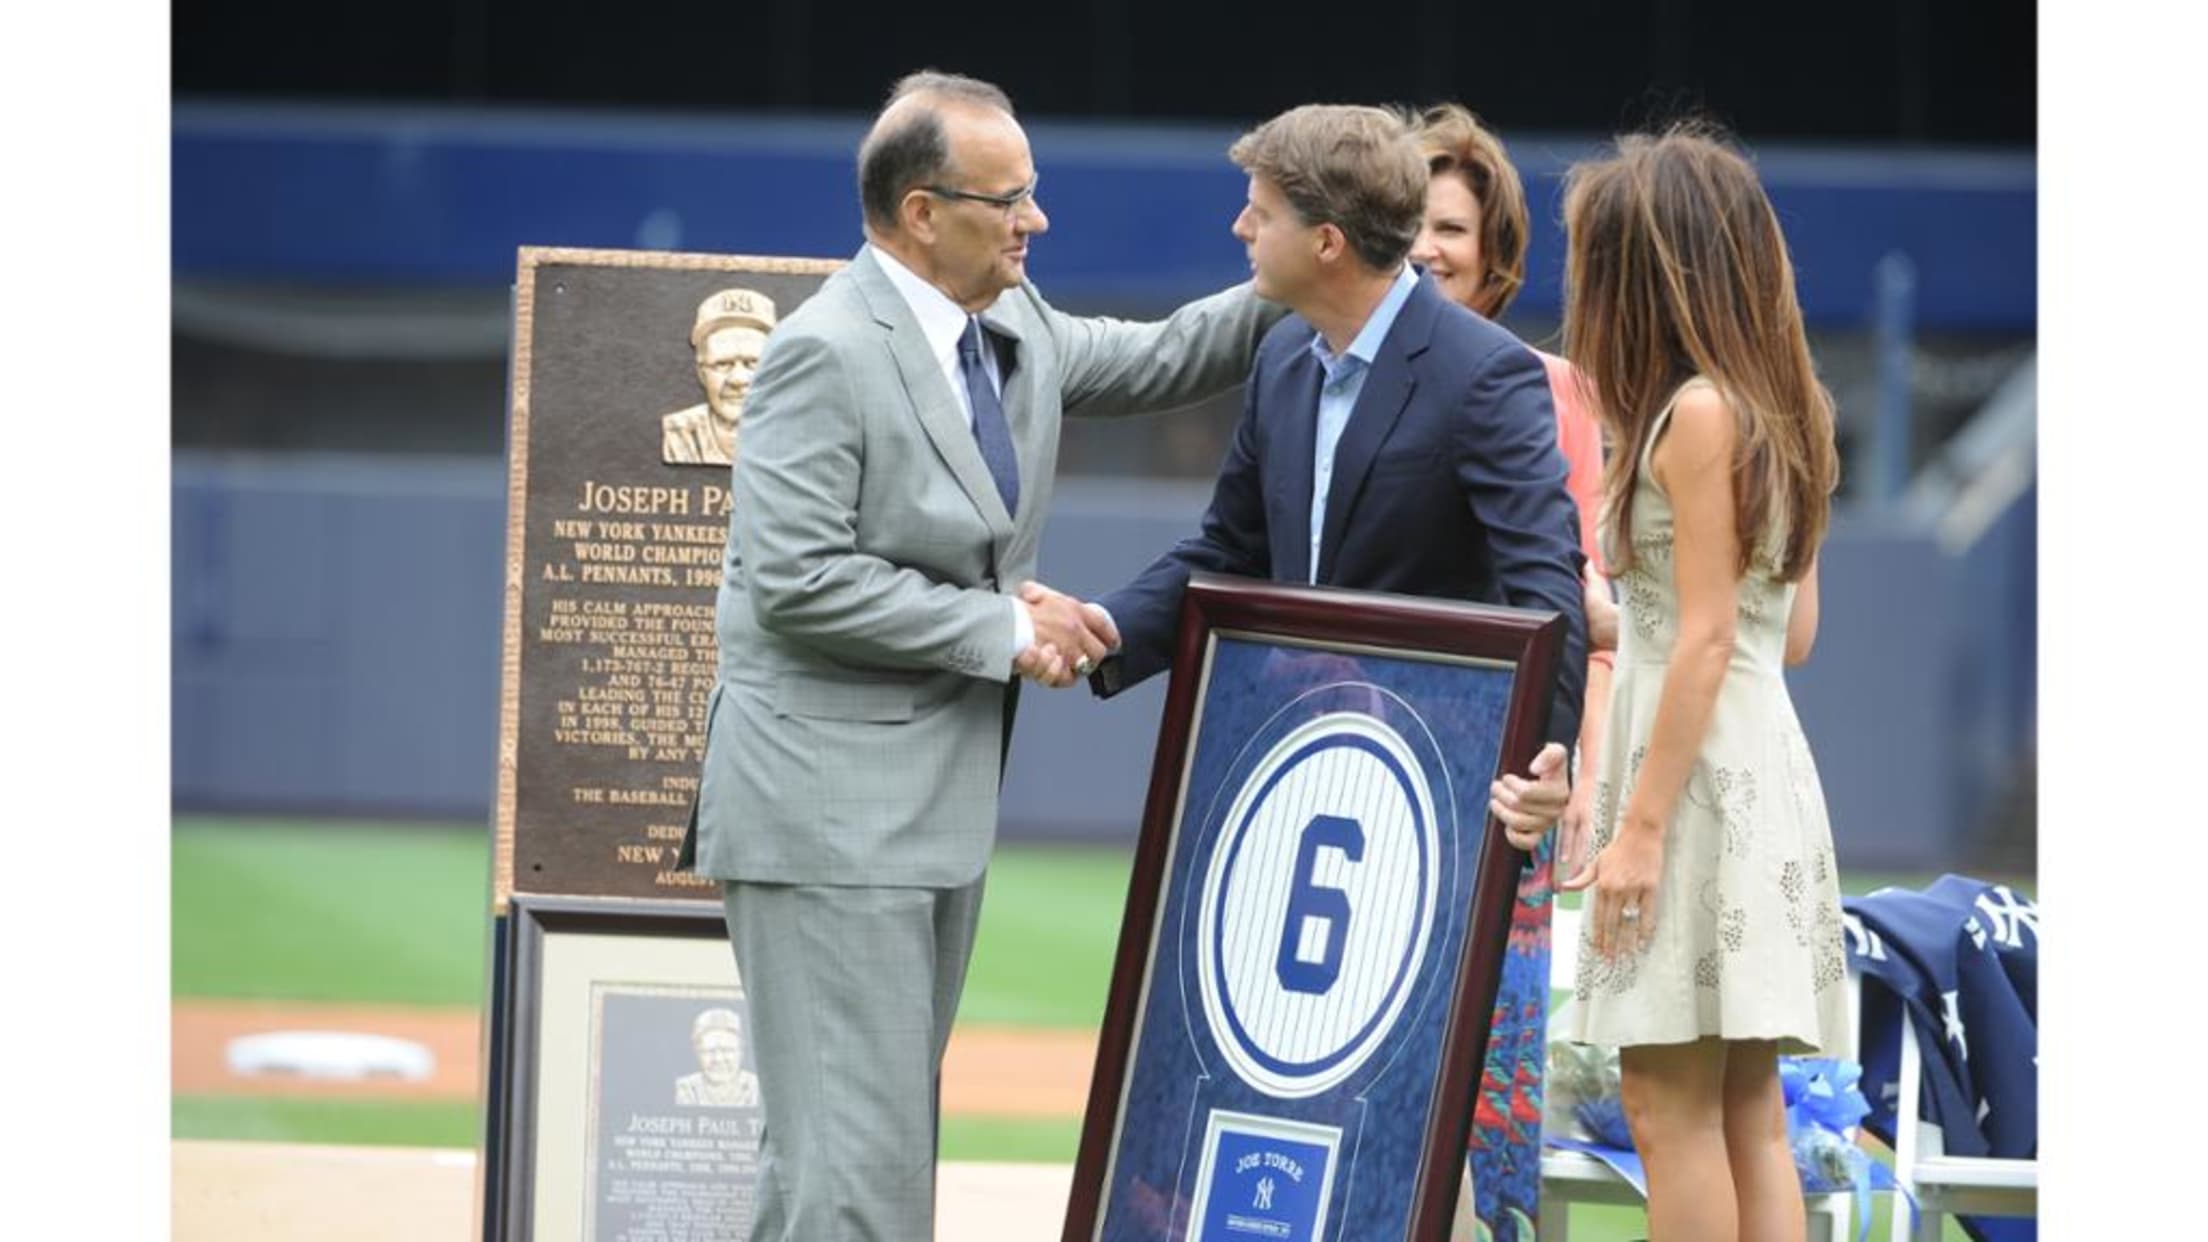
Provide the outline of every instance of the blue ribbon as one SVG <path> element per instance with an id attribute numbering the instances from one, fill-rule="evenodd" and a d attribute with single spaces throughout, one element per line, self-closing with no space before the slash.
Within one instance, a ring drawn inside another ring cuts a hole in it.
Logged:
<path id="1" fill-rule="evenodd" d="M 1558 1137 L 1545 1139 L 1548 1146 L 1582 1153 L 1600 1161 L 1629 1184 L 1645 1199 L 1647 1195 L 1647 1182 L 1645 1168 L 1638 1153 L 1629 1148 L 1620 1148 L 1601 1143 Z"/>

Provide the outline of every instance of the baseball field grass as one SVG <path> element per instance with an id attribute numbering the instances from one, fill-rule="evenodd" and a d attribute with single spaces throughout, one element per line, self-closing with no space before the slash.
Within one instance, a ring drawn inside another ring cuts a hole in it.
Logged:
<path id="1" fill-rule="evenodd" d="M 172 837 L 172 994 L 176 1001 L 251 1000 L 478 1009 L 483 999 L 489 884 L 489 844 L 482 830 L 406 825 L 180 818 Z M 961 1010 L 961 1023 L 1093 1032 L 1100 1023 L 1129 867 L 1123 852 L 1103 849 L 1015 849 L 1002 852 L 992 868 L 977 947 Z M 174 1137 L 467 1147 L 476 1142 L 478 1122 L 472 1100 L 377 1099 L 195 1093 L 175 1096 L 171 1117 Z M 1059 1118 L 949 1116 L 945 1123 L 945 1159 L 1072 1161 L 1080 1118 Z"/>

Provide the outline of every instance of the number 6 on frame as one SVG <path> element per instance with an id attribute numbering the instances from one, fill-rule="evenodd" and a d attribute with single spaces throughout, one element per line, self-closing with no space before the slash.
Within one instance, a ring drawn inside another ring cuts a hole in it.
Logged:
<path id="1" fill-rule="evenodd" d="M 1301 836 L 1291 892 L 1283 925 L 1276 970 L 1283 988 L 1314 995 L 1325 995 L 1339 979 L 1342 949 L 1341 932 L 1347 929 L 1351 912 L 1347 896 L 1342 889 L 1317 885 L 1314 876 L 1321 847 L 1333 846 L 1349 864 L 1362 861 L 1366 837 L 1356 820 L 1334 815 L 1320 815 L 1312 819 Z M 1315 927 L 1319 958 L 1315 961 L 1301 955 L 1298 947 L 1306 943 Z"/>
<path id="2" fill-rule="evenodd" d="M 1488 784 L 1501 769 L 1523 769 L 1538 747 L 1553 690 L 1563 622 L 1553 614 L 1198 574 L 1190 581 L 1063 1238 L 1077 1240 L 1440 1238 L 1448 1231 L 1520 860 L 1487 817 Z"/>

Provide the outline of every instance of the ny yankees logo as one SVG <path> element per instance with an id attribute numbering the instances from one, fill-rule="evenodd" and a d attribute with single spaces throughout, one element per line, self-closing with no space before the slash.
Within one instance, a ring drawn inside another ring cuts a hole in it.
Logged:
<path id="1" fill-rule="evenodd" d="M 1870 961 L 1882 961 L 1887 958 L 1882 939 L 1876 932 L 1867 928 L 1858 915 L 1852 912 L 1843 912 L 1842 921 L 1851 952 Z"/>
<path id="2" fill-rule="evenodd" d="M 1992 938 L 2004 948 L 2021 948 L 2024 944 L 2024 932 L 2027 928 L 2036 942 L 2039 930 L 2035 905 L 2028 901 L 2020 901 L 2006 885 L 1994 885 L 1977 896 L 1975 903 L 1977 912 L 1966 925 L 1976 948 L 1984 949 L 1988 934 L 1986 924 L 1990 922 Z M 1985 923 L 1981 923 L 1979 915 L 1983 916 Z"/>
<path id="3" fill-rule="evenodd" d="M 1967 1060 L 1969 1053 L 1965 1028 L 1958 1006 L 1959 991 L 1949 990 L 1941 993 L 1943 1022 L 1945 1038 L 1954 1043 L 1961 1058 Z"/>
<path id="4" fill-rule="evenodd" d="M 1256 1185 L 1253 1206 L 1254 1210 L 1270 1210 L 1276 1187 L 1274 1179 L 1267 1177 L 1260 1180 Z"/>

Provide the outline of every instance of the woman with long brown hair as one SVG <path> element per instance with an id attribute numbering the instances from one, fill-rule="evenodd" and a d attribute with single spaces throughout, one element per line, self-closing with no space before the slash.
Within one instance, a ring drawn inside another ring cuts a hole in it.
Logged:
<path id="1" fill-rule="evenodd" d="M 1777 1057 L 1783 1053 L 1850 1054 L 1837 872 L 1820 785 L 1782 674 L 1809 654 L 1817 623 L 1816 561 L 1837 471 L 1831 399 L 1814 374 L 1785 245 L 1774 212 L 1749 162 L 1712 128 L 1685 126 L 1622 139 L 1609 157 L 1575 166 L 1567 179 L 1566 351 L 1583 373 L 1611 444 L 1601 537 L 1625 598 L 1593 827 L 1595 854 L 1562 888 L 1587 890 L 1571 1038 L 1620 1048 L 1626 1116 L 1648 1174 L 1651 1242 L 1801 1239 L 1805 1210 L 1787 1140 Z"/>

